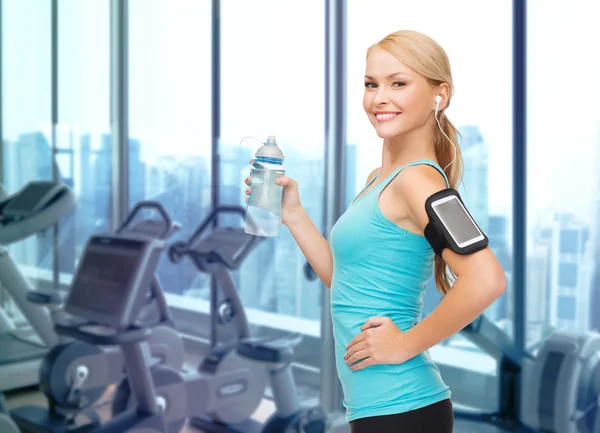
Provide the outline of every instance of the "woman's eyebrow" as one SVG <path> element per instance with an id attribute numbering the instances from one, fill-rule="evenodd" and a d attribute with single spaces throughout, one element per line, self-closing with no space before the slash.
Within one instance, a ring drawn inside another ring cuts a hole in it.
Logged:
<path id="1" fill-rule="evenodd" d="M 387 78 L 391 78 L 398 75 L 408 75 L 402 72 L 397 72 L 392 74 L 391 74 L 386 77 Z M 365 75 L 365 78 L 371 79 L 375 79 L 374 78 L 368 75 Z"/>

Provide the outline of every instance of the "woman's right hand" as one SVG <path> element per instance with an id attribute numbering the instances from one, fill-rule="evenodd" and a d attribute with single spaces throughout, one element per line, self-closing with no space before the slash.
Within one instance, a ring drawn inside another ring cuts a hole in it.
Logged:
<path id="1" fill-rule="evenodd" d="M 275 182 L 279 185 L 283 187 L 282 202 L 282 223 L 287 226 L 288 222 L 293 218 L 293 216 L 303 210 L 299 195 L 298 184 L 295 180 L 287 176 L 282 176 Z M 245 184 L 249 186 L 245 191 L 247 196 L 245 200 L 247 204 L 251 191 L 251 187 L 250 187 L 252 179 L 249 175 L 245 180 Z"/>

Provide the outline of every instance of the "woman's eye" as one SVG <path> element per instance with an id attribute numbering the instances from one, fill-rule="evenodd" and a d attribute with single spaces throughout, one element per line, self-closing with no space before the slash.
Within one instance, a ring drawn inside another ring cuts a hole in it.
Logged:
<path id="1" fill-rule="evenodd" d="M 374 88 L 376 87 L 375 83 L 369 82 L 365 82 L 365 88 Z"/>

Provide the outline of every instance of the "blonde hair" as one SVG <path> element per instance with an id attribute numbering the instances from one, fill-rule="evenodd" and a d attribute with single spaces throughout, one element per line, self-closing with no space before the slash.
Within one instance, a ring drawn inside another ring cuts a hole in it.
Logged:
<path id="1" fill-rule="evenodd" d="M 456 145 L 456 158 L 452 164 L 445 169 L 451 188 L 457 189 L 462 177 L 463 165 L 462 155 L 458 143 L 459 132 L 445 114 L 445 109 L 449 106 L 454 90 L 450 64 L 447 54 L 440 45 L 431 38 L 418 32 L 409 30 L 403 30 L 391 34 L 367 49 L 367 58 L 374 48 L 378 47 L 385 50 L 394 56 L 406 66 L 425 78 L 433 88 L 445 82 L 449 88 L 449 95 L 444 108 L 438 111 L 438 118 L 441 127 L 450 140 Z M 434 261 L 434 273 L 436 285 L 444 296 L 450 289 L 453 281 L 456 277 L 448 268 L 442 257 L 436 255 Z M 443 169 L 454 159 L 455 149 L 442 133 L 436 124 L 435 152 L 438 162 Z"/>

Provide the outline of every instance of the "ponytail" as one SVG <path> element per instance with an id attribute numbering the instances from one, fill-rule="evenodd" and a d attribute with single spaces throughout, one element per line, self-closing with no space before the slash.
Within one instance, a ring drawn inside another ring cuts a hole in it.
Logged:
<path id="1" fill-rule="evenodd" d="M 436 124 L 436 134 L 435 147 L 436 157 L 440 166 L 444 169 L 451 188 L 457 189 L 459 183 L 462 176 L 463 162 L 461 151 L 457 140 L 460 135 L 458 131 L 447 117 L 443 110 L 438 114 L 441 128 L 447 136 L 456 146 L 456 159 L 454 147 L 442 133 Z M 444 295 L 449 291 L 457 276 L 449 269 L 441 256 L 436 255 L 434 261 L 434 275 L 436 286 L 441 294 Z"/>

